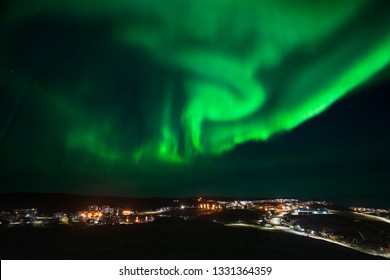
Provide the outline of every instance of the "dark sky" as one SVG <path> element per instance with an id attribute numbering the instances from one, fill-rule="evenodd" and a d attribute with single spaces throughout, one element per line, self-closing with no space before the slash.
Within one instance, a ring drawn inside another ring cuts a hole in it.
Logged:
<path id="1" fill-rule="evenodd" d="M 287 196 L 322 197 L 336 195 L 390 195 L 389 184 L 390 157 L 389 102 L 390 78 L 390 6 L 379 1 L 296 1 L 294 5 L 288 0 L 266 1 L 118 1 L 115 5 L 110 1 L 65 1 L 61 3 L 21 1 L 3 2 L 0 26 L 2 41 L 0 48 L 0 192 L 27 191 L 149 196 L 219 195 L 224 196 Z"/>

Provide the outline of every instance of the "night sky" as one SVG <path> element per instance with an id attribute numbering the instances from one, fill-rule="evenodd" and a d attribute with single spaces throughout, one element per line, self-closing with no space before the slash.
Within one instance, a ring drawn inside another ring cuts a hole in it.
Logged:
<path id="1" fill-rule="evenodd" d="M 163 0 L 117 0 L 19 1 L 2 1 L 0 16 L 0 192 L 58 192 L 136 196 L 180 196 L 203 195 L 238 196 L 289 196 L 322 197 L 336 195 L 390 195 L 390 96 L 390 5 L 388 1 L 358 0 L 272 0 Z"/>

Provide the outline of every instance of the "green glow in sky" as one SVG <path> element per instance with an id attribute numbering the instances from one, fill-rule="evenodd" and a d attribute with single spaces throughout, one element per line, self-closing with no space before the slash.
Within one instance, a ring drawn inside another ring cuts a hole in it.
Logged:
<path id="1" fill-rule="evenodd" d="M 339 99 L 374 76 L 390 63 L 390 24 L 388 6 L 379 11 L 377 1 L 351 0 L 296 1 L 286 0 L 179 0 L 149 1 L 145 0 L 83 1 L 70 0 L 66 1 L 12 1 L 3 19 L 3 28 L 8 34 L 41 20 L 50 28 L 51 23 L 61 21 L 63 26 L 76 22 L 81 26 L 96 26 L 91 34 L 86 33 L 84 39 L 77 39 L 82 49 L 84 43 L 90 47 L 76 59 L 77 47 L 68 52 L 65 42 L 56 44 L 54 39 L 43 36 L 25 41 L 30 43 L 42 41 L 37 47 L 21 46 L 11 40 L 3 42 L 8 49 L 21 48 L 25 54 L 23 63 L 1 62 L 2 84 L 19 95 L 22 79 L 32 80 L 23 94 L 46 100 L 42 107 L 61 120 L 62 146 L 68 153 L 82 151 L 105 162 L 126 161 L 136 163 L 151 159 L 177 163 L 189 162 L 198 155 L 219 154 L 249 140 L 265 141 L 274 135 L 291 130 L 322 112 Z M 89 69 L 94 68 L 105 68 L 106 76 L 90 73 Z M 74 64 L 77 74 L 72 75 L 72 65 L 66 65 L 62 54 Z M 40 63 L 48 65 L 41 76 L 36 69 Z M 129 86 L 117 86 L 119 80 L 132 80 Z M 45 119 L 46 125 L 56 127 L 50 120 Z M 145 61 L 132 67 L 134 61 Z M 113 45 L 121 51 L 117 56 Z M 87 43 L 94 35 L 93 44 Z M 139 75 L 142 81 L 134 82 Z M 124 67 L 131 67 L 128 73 Z"/>

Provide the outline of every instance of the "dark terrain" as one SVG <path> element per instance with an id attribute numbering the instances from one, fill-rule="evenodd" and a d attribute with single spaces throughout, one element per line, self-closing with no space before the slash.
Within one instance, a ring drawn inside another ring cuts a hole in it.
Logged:
<path id="1" fill-rule="evenodd" d="M 117 207 L 135 209 L 153 209 L 165 206 L 174 206 L 175 204 L 171 198 L 133 198 L 109 196 L 102 196 L 80 195 L 56 193 L 2 193 L 0 196 L 0 210 L 9 210 L 21 208 L 38 208 L 39 212 L 55 212 L 59 211 L 72 212 L 84 209 L 89 205 L 108 205 L 112 207 Z"/>
<path id="2" fill-rule="evenodd" d="M 326 242 L 314 240 L 299 236 L 277 232 L 266 232 L 248 228 L 233 228 L 208 221 L 185 221 L 173 219 L 160 219 L 153 223 L 115 226 L 90 226 L 85 224 L 57 225 L 46 227 L 15 227 L 11 228 L 3 227 L 0 232 L 1 247 L 0 254 L 1 259 L 305 259 L 379 259 L 376 257 L 361 253 Z"/>

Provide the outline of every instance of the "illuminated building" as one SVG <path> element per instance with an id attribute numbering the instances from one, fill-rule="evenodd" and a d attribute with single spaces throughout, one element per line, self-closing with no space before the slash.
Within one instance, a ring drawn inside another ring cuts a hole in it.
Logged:
<path id="1" fill-rule="evenodd" d="M 89 211 L 98 211 L 99 209 L 100 208 L 96 205 L 89 205 L 88 208 Z"/>
<path id="2" fill-rule="evenodd" d="M 132 214 L 134 213 L 130 210 L 123 210 L 122 212 L 122 216 L 123 215 L 127 216 Z"/>
<path id="3" fill-rule="evenodd" d="M 329 214 L 328 210 L 324 209 L 319 209 L 315 210 L 311 209 L 297 208 L 299 209 L 294 209 L 292 213 L 290 214 L 295 215 L 324 215 Z"/>
<path id="4" fill-rule="evenodd" d="M 205 210 L 221 210 L 222 208 L 222 207 L 218 202 L 212 201 L 207 201 L 209 202 L 200 203 L 198 206 L 198 208 Z"/>

